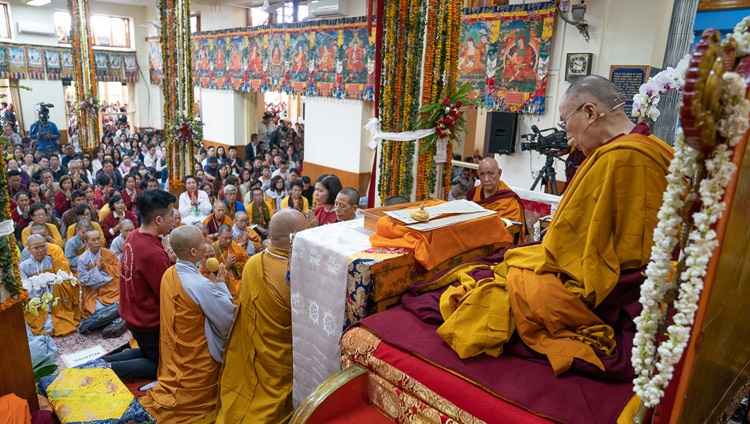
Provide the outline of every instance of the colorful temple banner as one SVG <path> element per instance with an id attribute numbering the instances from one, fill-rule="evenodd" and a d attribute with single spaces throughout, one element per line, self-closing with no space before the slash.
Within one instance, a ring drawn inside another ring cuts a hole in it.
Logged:
<path id="1" fill-rule="evenodd" d="M 0 44 L 0 78 L 44 80 L 56 80 L 73 77 L 74 67 L 71 50 L 67 47 L 52 47 L 36 45 L 6 44 Z M 103 76 L 102 81 L 115 81 L 138 82 L 138 72 L 135 52 L 113 52 L 97 50 L 97 72 Z"/>
<path id="2" fill-rule="evenodd" d="M 374 96 L 374 39 L 368 35 L 364 17 L 293 24 L 286 24 L 254 28 L 235 29 L 192 34 L 192 42 L 194 50 L 193 71 L 195 85 L 204 88 L 245 92 L 281 91 L 289 93 L 355 99 L 372 100 Z M 152 84 L 160 84 L 162 77 L 162 61 L 157 38 L 150 38 L 150 77 Z"/>
<path id="3" fill-rule="evenodd" d="M 459 79 L 461 83 L 474 83 L 473 96 L 479 104 L 493 110 L 542 114 L 544 106 L 550 50 L 554 24 L 555 7 L 553 2 L 541 3 L 468 9 L 464 11 L 459 54 Z"/>

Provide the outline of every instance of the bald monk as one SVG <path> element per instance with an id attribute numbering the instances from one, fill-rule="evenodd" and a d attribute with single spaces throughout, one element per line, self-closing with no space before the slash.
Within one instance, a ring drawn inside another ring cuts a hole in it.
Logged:
<path id="1" fill-rule="evenodd" d="M 80 285 L 73 286 L 68 280 L 59 284 L 54 284 L 52 288 L 52 298 L 59 298 L 57 305 L 50 304 L 49 310 L 38 309 L 38 316 L 33 315 L 30 311 L 25 313 L 25 318 L 33 334 L 53 334 L 57 336 L 64 336 L 75 332 L 80 321 Z M 48 252 L 46 239 L 39 234 L 29 235 L 27 242 L 27 248 L 31 254 L 29 258 L 19 264 L 21 280 L 26 281 L 31 277 L 46 272 L 55 273 L 60 270 L 71 273 L 68 260 L 50 256 Z M 43 287 L 38 289 L 32 289 L 28 292 L 30 297 L 41 297 L 49 288 Z"/>
<path id="2" fill-rule="evenodd" d="M 75 230 L 75 235 L 67 240 L 65 244 L 65 255 L 69 263 L 74 274 L 77 276 L 77 271 L 78 259 L 82 253 L 84 253 L 87 247 L 85 237 L 85 233 L 89 230 L 94 229 L 91 221 L 87 219 L 81 219 L 76 223 L 74 224 Z"/>
<path id="3" fill-rule="evenodd" d="M 213 207 L 213 211 L 203 222 L 206 226 L 208 230 L 208 237 L 215 240 L 218 236 L 218 230 L 220 226 L 227 225 L 231 228 L 233 224 L 233 219 L 227 215 L 227 208 L 223 201 L 216 201 Z"/>
<path id="4" fill-rule="evenodd" d="M 252 255 L 260 249 L 262 243 L 262 239 L 253 229 L 249 228 L 249 218 L 246 212 L 239 211 L 235 213 L 234 224 L 232 228 L 234 241 L 241 247 L 245 248 L 248 255 Z"/>
<path id="5" fill-rule="evenodd" d="M 292 346 L 290 290 L 287 278 L 291 234 L 309 228 L 304 214 L 290 208 L 279 210 L 271 219 L 269 228 L 270 248 L 250 258 L 243 272 L 242 285 L 235 322 L 232 328 L 221 373 L 219 404 L 217 418 L 217 423 L 264 423 L 275 424 L 288 422 L 293 413 L 292 400 Z"/>
<path id="6" fill-rule="evenodd" d="M 119 301 L 120 261 L 112 251 L 102 247 L 104 239 L 96 229 L 89 229 L 84 234 L 86 249 L 77 259 L 78 278 L 82 287 L 82 316 L 85 320 L 95 311 Z"/>
<path id="7" fill-rule="evenodd" d="M 228 225 L 221 225 L 217 232 L 217 240 L 213 245 L 216 256 L 220 264 L 224 264 L 227 269 L 227 274 L 226 283 L 233 298 L 236 301 L 239 295 L 243 269 L 249 258 L 246 250 L 233 241 L 233 233 L 232 228 Z"/>
<path id="8" fill-rule="evenodd" d="M 617 284 L 624 270 L 638 276 L 649 260 L 657 214 L 667 182 L 665 177 L 673 154 L 672 148 L 651 134 L 645 124 L 634 125 L 623 109 L 623 97 L 611 82 L 600 76 L 588 76 L 576 80 L 567 90 L 560 103 L 561 127 L 567 131 L 569 141 L 587 156 L 573 178 L 541 243 L 507 250 L 502 263 L 494 267 L 494 278 L 450 288 L 442 295 L 440 304 L 444 322 L 437 332 L 463 359 L 485 353 L 497 357 L 516 329 L 524 343 L 536 352 L 546 355 L 556 375 L 569 370 L 576 358 L 586 362 L 607 374 L 600 356 L 610 357 L 617 348 L 626 349 L 627 341 L 619 347 L 615 340 L 625 334 L 615 334 L 613 327 L 625 328 L 633 322 L 605 323 L 598 313 L 630 320 L 625 308 L 639 297 L 639 284 Z M 608 298 L 617 285 L 616 297 Z M 629 358 L 629 352 L 621 352 L 622 358 Z"/>
<path id="9" fill-rule="evenodd" d="M 500 178 L 502 171 L 494 158 L 488 157 L 481 160 L 478 165 L 478 176 L 481 184 L 470 189 L 466 195 L 466 199 L 473 201 L 487 209 L 497 211 L 500 217 L 519 222 L 522 224 L 522 235 L 527 234 L 526 227 L 525 216 L 522 202 L 516 193 L 511 190 Z"/>
<path id="10" fill-rule="evenodd" d="M 206 263 L 209 258 L 215 258 L 216 254 L 212 244 L 210 243 L 204 243 L 205 253 L 203 258 L 199 267 L 199 272 L 205 277 L 210 279 L 214 274 L 210 271 L 209 271 Z"/>
<path id="11" fill-rule="evenodd" d="M 226 274 L 225 268 L 221 265 L 216 275 L 208 279 L 201 275 L 195 265 L 203 259 L 205 252 L 203 234 L 194 226 L 181 226 L 171 231 L 171 245 L 178 259 L 176 264 L 168 269 L 162 278 L 161 289 L 161 298 L 171 300 L 160 304 L 161 325 L 160 330 L 160 357 L 157 377 L 159 382 L 139 402 L 161 423 L 213 422 L 213 418 L 206 416 L 215 412 L 217 397 L 220 366 L 227 337 L 231 328 L 235 309 L 231 296 L 223 280 Z"/>
<path id="12" fill-rule="evenodd" d="M 66 260 L 65 256 L 64 251 L 61 247 L 56 244 L 47 241 L 48 251 L 48 255 L 59 260 Z M 30 235 L 37 234 L 43 236 L 47 240 L 49 235 L 48 231 L 48 227 L 44 225 L 33 224 L 29 227 L 30 229 Z M 20 259 L 19 263 L 22 262 L 31 257 L 31 253 L 28 248 L 22 251 L 20 255 Z"/>

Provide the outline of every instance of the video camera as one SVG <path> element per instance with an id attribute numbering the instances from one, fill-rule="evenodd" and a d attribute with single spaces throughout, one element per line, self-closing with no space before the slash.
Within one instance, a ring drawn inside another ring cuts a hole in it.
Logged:
<path id="1" fill-rule="evenodd" d="M 527 151 L 534 150 L 542 154 L 549 155 L 554 155 L 567 152 L 569 148 L 566 132 L 555 128 L 551 128 L 539 130 L 537 126 L 532 125 L 531 129 L 533 133 L 520 136 L 527 142 L 521 142 L 521 151 Z M 552 131 L 552 133 L 545 136 L 541 134 L 548 131 Z"/>
<path id="2" fill-rule="evenodd" d="M 39 118 L 39 119 L 44 121 L 48 120 L 49 116 L 49 108 L 53 108 L 55 106 L 52 104 L 47 103 L 41 102 L 36 104 L 36 111 Z"/>

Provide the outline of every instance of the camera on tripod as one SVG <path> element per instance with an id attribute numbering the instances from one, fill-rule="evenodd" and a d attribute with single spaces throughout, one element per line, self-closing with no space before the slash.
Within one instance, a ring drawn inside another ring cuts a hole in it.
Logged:
<path id="1" fill-rule="evenodd" d="M 551 128 L 543 130 L 539 130 L 534 124 L 531 128 L 533 133 L 520 136 L 527 142 L 521 142 L 521 151 L 529 151 L 533 150 L 546 155 L 555 155 L 569 151 L 569 147 L 567 143 L 567 139 L 566 132 L 555 128 Z M 552 131 L 552 133 L 545 136 L 541 134 L 548 131 Z"/>
<path id="2" fill-rule="evenodd" d="M 49 116 L 49 108 L 53 108 L 54 106 L 53 104 L 41 102 L 36 104 L 36 111 L 39 119 L 44 121 L 48 120 Z"/>

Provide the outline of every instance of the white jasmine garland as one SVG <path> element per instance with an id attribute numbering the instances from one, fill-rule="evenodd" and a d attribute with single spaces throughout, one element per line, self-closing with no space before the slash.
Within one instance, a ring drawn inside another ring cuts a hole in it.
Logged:
<path id="1" fill-rule="evenodd" d="M 704 161 L 707 175 L 699 184 L 701 208 L 692 215 L 690 222 L 683 223 L 680 214 L 685 202 L 685 191 L 684 176 L 695 174 L 697 153 L 685 143 L 683 133 L 679 129 L 675 143 L 675 157 L 670 165 L 663 205 L 658 214 L 659 222 L 654 232 L 651 260 L 646 269 L 646 281 L 642 284 L 640 301 L 644 307 L 641 313 L 635 320 L 637 330 L 632 355 L 632 363 L 635 369 L 634 390 L 648 409 L 658 405 L 673 374 L 675 364 L 680 360 L 688 343 L 708 264 L 714 251 L 719 245 L 713 226 L 721 217 L 727 205 L 721 200 L 736 168 L 731 160 L 732 152 L 730 148 L 736 145 L 748 128 L 748 117 L 750 113 L 750 101 L 745 99 L 746 83 L 737 73 L 729 72 L 723 75 L 722 104 L 726 107 L 716 130 L 728 141 L 716 147 L 711 157 Z M 678 241 L 677 229 L 682 225 L 691 225 L 687 243 L 680 254 L 685 260 L 685 268 L 679 276 L 678 296 L 674 304 L 675 313 L 672 319 L 673 323 L 666 330 L 666 339 L 657 346 L 658 326 L 662 316 L 661 304 L 670 285 L 667 277 L 671 269 L 671 255 Z"/>
<path id="2" fill-rule="evenodd" d="M 727 34 L 727 39 L 733 39 L 737 42 L 738 48 L 738 52 L 740 56 L 744 56 L 750 54 L 750 33 L 747 32 L 750 27 L 750 16 L 746 17 L 736 25 L 732 33 Z"/>

